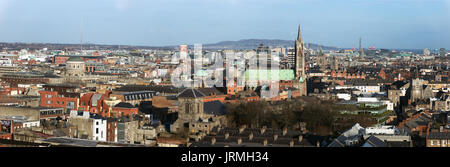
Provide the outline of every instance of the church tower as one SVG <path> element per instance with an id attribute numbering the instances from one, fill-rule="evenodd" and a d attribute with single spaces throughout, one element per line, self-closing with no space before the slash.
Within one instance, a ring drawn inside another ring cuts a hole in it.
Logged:
<path id="1" fill-rule="evenodd" d="M 299 25 L 298 31 L 298 35 L 297 39 L 295 43 L 295 55 L 296 53 L 295 60 L 295 74 L 296 82 L 298 82 L 296 87 L 301 90 L 301 94 L 302 96 L 306 96 L 307 94 L 306 83 L 307 79 L 306 72 L 305 51 L 306 50 L 304 42 L 302 38 L 301 32 L 301 28 Z"/>
<path id="2" fill-rule="evenodd" d="M 359 51 L 358 49 L 360 57 L 364 57 L 365 56 L 364 49 L 362 47 L 362 38 L 360 38 L 359 41 Z"/>

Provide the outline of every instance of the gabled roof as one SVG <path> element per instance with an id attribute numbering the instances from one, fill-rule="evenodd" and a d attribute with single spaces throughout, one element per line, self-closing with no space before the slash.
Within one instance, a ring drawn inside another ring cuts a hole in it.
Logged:
<path id="1" fill-rule="evenodd" d="M 116 105 L 113 107 L 126 108 L 135 108 L 132 104 L 123 102 L 121 102 Z"/>
<path id="2" fill-rule="evenodd" d="M 366 130 L 357 123 L 350 129 L 343 133 L 336 139 L 331 142 L 328 146 L 329 147 L 346 147 L 347 143 L 347 141 L 358 140 L 358 138 L 362 137 L 363 133 Z"/>
<path id="3" fill-rule="evenodd" d="M 207 114 L 218 115 L 218 116 L 227 114 L 226 113 L 226 109 L 225 106 L 222 102 L 218 101 L 214 101 L 210 102 L 204 103 L 204 112 Z"/>
<path id="4" fill-rule="evenodd" d="M 199 88 L 198 91 L 202 92 L 204 95 L 209 96 L 212 94 L 219 95 L 223 95 L 223 93 L 218 90 L 219 89 L 212 87 L 214 88 Z"/>
<path id="5" fill-rule="evenodd" d="M 206 97 L 204 96 L 206 95 L 201 92 L 195 89 L 189 88 L 187 88 L 177 95 L 177 97 L 186 98 L 199 98 Z"/>
<path id="6" fill-rule="evenodd" d="M 92 107 L 93 105 L 94 107 L 98 105 L 97 103 L 99 99 L 102 99 L 100 98 L 104 95 L 100 94 L 94 94 L 91 98 Z"/>
<path id="7" fill-rule="evenodd" d="M 362 147 L 387 147 L 387 144 L 378 138 L 374 136 L 370 136 L 366 141 L 365 145 L 364 143 Z"/>

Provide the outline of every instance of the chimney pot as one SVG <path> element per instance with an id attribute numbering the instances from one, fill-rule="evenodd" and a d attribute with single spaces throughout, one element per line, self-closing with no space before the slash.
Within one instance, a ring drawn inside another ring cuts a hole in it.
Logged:
<path id="1" fill-rule="evenodd" d="M 287 128 L 283 128 L 283 136 L 286 136 L 288 129 Z"/>
<path id="2" fill-rule="evenodd" d="M 241 133 L 245 130 L 246 126 L 244 125 L 245 126 L 241 126 L 239 130 L 239 133 Z"/>
<path id="3" fill-rule="evenodd" d="M 216 139 L 217 138 L 213 137 L 211 142 L 213 146 L 216 142 Z"/>
<path id="4" fill-rule="evenodd" d="M 226 132 L 225 135 L 225 139 L 228 139 L 229 137 L 229 132 Z"/>
<path id="5" fill-rule="evenodd" d="M 264 134 L 266 130 L 266 129 L 265 125 L 262 129 L 261 127 L 261 134 Z"/>

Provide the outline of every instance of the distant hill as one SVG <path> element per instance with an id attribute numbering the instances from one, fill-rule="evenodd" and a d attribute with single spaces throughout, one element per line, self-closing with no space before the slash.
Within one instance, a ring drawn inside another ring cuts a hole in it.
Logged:
<path id="1" fill-rule="evenodd" d="M 294 47 L 296 41 L 290 40 L 266 39 L 243 39 L 245 40 L 233 41 L 224 41 L 212 44 L 207 44 L 203 45 L 204 50 L 205 49 L 238 49 L 236 50 L 243 49 L 255 49 L 261 44 L 262 44 L 266 46 L 277 47 Z M 321 46 L 323 50 L 333 50 L 337 49 L 336 47 L 322 46 L 317 44 L 305 43 L 309 46 L 308 47 L 313 49 L 317 49 Z"/>
<path id="2" fill-rule="evenodd" d="M 272 47 L 282 47 L 286 48 L 290 47 L 294 47 L 296 41 L 290 40 L 266 39 L 243 39 L 245 40 L 233 41 L 224 41 L 216 43 L 210 44 L 204 44 L 202 49 L 217 50 L 230 49 L 241 50 L 256 49 L 261 44 Z M 47 48 L 50 50 L 66 50 L 64 49 L 73 50 L 78 50 L 81 48 L 80 44 L 69 44 L 47 43 L 10 43 L 0 42 L 0 50 L 4 49 L 7 50 L 18 50 L 27 48 L 30 49 L 38 49 Z M 179 49 L 179 45 L 165 46 L 144 46 L 122 45 L 93 44 L 83 43 L 83 49 L 96 49 L 94 50 L 103 49 L 111 50 L 120 49 L 128 50 L 145 49 L 155 49 L 170 50 Z M 307 47 L 314 49 L 318 49 L 320 45 L 316 44 L 306 43 Z M 323 50 L 336 50 L 336 47 L 325 46 L 321 46 Z M 193 47 L 191 44 L 189 47 Z"/>

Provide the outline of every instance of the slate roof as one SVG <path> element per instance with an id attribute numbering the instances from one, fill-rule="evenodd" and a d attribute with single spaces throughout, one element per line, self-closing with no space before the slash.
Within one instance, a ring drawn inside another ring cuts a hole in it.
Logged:
<path id="1" fill-rule="evenodd" d="M 99 100 L 102 96 L 102 94 L 94 94 L 91 98 L 92 106 L 95 106 L 93 107 L 97 106 L 98 99 Z"/>
<path id="2" fill-rule="evenodd" d="M 207 114 L 217 115 L 219 116 L 224 115 L 226 114 L 226 110 L 225 106 L 222 102 L 218 101 L 214 101 L 210 102 L 204 103 L 204 112 Z"/>
<path id="3" fill-rule="evenodd" d="M 362 147 L 387 147 L 388 145 L 384 142 L 378 138 L 374 136 L 370 136 L 363 145 Z"/>
<path id="4" fill-rule="evenodd" d="M 148 91 L 153 91 L 157 92 L 162 93 L 176 94 L 183 90 L 182 89 L 174 87 L 175 86 L 159 86 L 161 85 L 155 86 L 137 85 L 128 85 L 115 89 L 114 90 L 114 91 L 125 92 L 129 92 Z"/>
<path id="5" fill-rule="evenodd" d="M 358 140 L 362 137 L 363 132 L 365 131 L 363 127 L 362 127 L 357 123 L 350 129 L 343 133 L 337 138 L 331 142 L 328 146 L 329 147 L 346 147 L 346 141 L 351 140 L 349 141 Z"/>
<path id="6" fill-rule="evenodd" d="M 124 102 L 120 102 L 120 103 L 114 106 L 114 107 L 127 108 L 135 108 L 132 104 Z"/>
<path id="7" fill-rule="evenodd" d="M 450 132 L 430 132 L 428 136 L 427 135 L 427 139 L 443 139 L 447 140 L 450 139 Z"/>
<path id="8" fill-rule="evenodd" d="M 284 136 L 282 130 L 268 129 L 262 134 L 260 129 L 245 128 L 243 132 L 239 134 L 239 128 L 234 128 L 226 127 L 218 131 L 218 127 L 214 127 L 212 131 L 211 135 L 206 136 L 199 141 L 194 143 L 189 147 L 226 147 L 224 146 L 233 147 L 264 147 L 264 140 L 267 140 L 267 147 L 289 147 L 292 140 L 294 143 L 294 147 L 316 147 L 316 143 L 322 141 L 322 145 L 326 145 L 326 137 L 318 136 L 311 134 L 303 134 L 299 131 L 287 130 L 287 132 Z M 275 133 L 278 135 L 278 139 L 276 141 L 274 138 Z M 237 142 L 239 138 L 242 139 L 242 143 L 238 144 Z M 299 142 L 299 137 L 301 135 L 303 136 L 303 140 Z M 216 140 L 215 145 L 211 142 L 214 137 Z M 225 138 L 225 133 L 228 133 L 229 135 L 228 139 Z M 248 138 L 250 134 L 253 134 L 253 139 Z"/>
<path id="9" fill-rule="evenodd" d="M 224 94 L 217 89 L 215 88 L 199 88 L 198 91 L 202 92 L 204 95 L 209 96 L 213 94 L 218 95 L 222 95 Z"/>
<path id="10" fill-rule="evenodd" d="M 204 96 L 206 95 L 201 92 L 195 89 L 189 88 L 182 91 L 182 92 L 177 95 L 177 97 L 186 98 L 199 98 L 206 97 Z"/>
<path id="11" fill-rule="evenodd" d="M 408 83 L 404 81 L 397 81 L 393 83 L 392 84 L 391 88 L 399 90 L 397 89 L 399 89 Z"/>
<path id="12" fill-rule="evenodd" d="M 411 147 L 411 143 L 410 142 L 400 141 L 402 142 L 398 141 L 390 141 L 386 142 L 387 146 L 390 147 Z"/>

